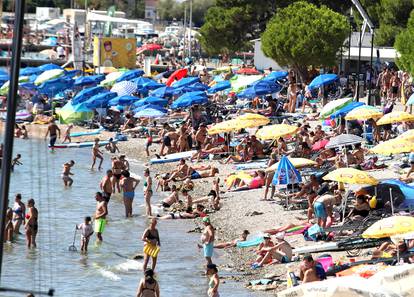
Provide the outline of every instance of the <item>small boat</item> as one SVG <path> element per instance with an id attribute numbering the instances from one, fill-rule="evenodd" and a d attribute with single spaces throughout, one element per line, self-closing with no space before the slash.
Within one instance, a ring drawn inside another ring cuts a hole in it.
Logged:
<path id="1" fill-rule="evenodd" d="M 192 157 L 198 151 L 194 150 L 193 151 L 189 151 L 171 154 L 164 156 L 163 156 L 160 158 L 154 158 L 150 160 L 150 164 L 160 164 L 167 163 L 176 162 L 182 159 L 187 159 Z"/>
<path id="2" fill-rule="evenodd" d="M 69 143 L 55 144 L 54 148 L 62 148 L 60 149 L 67 148 L 88 148 L 93 147 L 93 146 L 95 142 L 91 141 L 92 142 L 75 142 Z M 105 141 L 100 141 L 99 144 L 100 147 L 107 145 L 110 142 L 107 140 Z M 117 140 L 114 140 L 113 143 L 117 143 Z M 50 148 L 50 145 L 49 146 Z"/>
<path id="3" fill-rule="evenodd" d="M 76 132 L 70 134 L 70 137 L 77 137 L 86 136 L 97 135 L 101 133 L 104 129 L 104 128 L 100 127 L 102 128 L 91 130 L 92 131 Z"/>

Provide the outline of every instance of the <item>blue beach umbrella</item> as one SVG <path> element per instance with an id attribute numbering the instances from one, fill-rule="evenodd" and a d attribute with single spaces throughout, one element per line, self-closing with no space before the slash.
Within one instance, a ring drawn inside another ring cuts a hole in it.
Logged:
<path id="1" fill-rule="evenodd" d="M 207 95 L 203 92 L 198 91 L 196 92 L 190 92 L 185 94 L 180 97 L 175 101 L 172 103 L 171 108 L 175 109 L 189 107 L 196 104 L 204 104 L 208 102 L 208 100 Z"/>
<path id="2" fill-rule="evenodd" d="M 240 98 L 245 98 L 252 99 L 257 96 L 261 96 L 271 94 L 280 91 L 281 89 L 280 85 L 274 83 L 261 81 L 244 90 L 240 92 L 237 96 Z"/>
<path id="3" fill-rule="evenodd" d="M 119 96 L 112 99 L 108 102 L 108 105 L 111 106 L 115 106 L 119 105 L 123 106 L 127 106 L 131 105 L 138 100 L 140 99 L 137 97 L 125 95 L 123 96 Z"/>
<path id="4" fill-rule="evenodd" d="M 153 81 L 154 80 L 144 77 L 138 77 L 140 78 L 133 79 L 132 82 L 134 82 L 136 85 L 138 89 L 140 89 L 144 87 L 142 86 L 146 83 Z"/>
<path id="5" fill-rule="evenodd" d="M 132 69 L 134 70 L 129 70 L 123 73 L 116 81 L 117 82 L 133 80 L 134 79 L 140 77 L 146 73 L 141 69 Z"/>
<path id="6" fill-rule="evenodd" d="M 55 64 L 49 63 L 51 64 L 45 64 L 37 67 L 37 68 L 40 72 L 44 72 L 49 70 L 58 69 L 62 69 L 62 67 Z"/>
<path id="7" fill-rule="evenodd" d="M 165 86 L 165 84 L 159 83 L 155 81 L 151 80 L 147 82 L 142 84 L 142 88 L 148 90 L 154 90 Z"/>
<path id="8" fill-rule="evenodd" d="M 167 113 L 156 109 L 149 108 L 147 109 L 146 109 L 139 111 L 134 114 L 134 117 L 141 118 L 139 117 L 152 118 L 157 118 L 162 117 Z"/>
<path id="9" fill-rule="evenodd" d="M 146 104 L 134 109 L 134 112 L 138 112 L 141 111 L 145 109 L 155 109 L 161 111 L 165 113 L 169 111 L 163 107 L 159 105 L 151 104 Z"/>
<path id="10" fill-rule="evenodd" d="M 140 107 L 144 105 L 152 104 L 161 106 L 165 106 L 168 104 L 168 100 L 163 99 L 158 97 L 154 97 L 150 96 L 152 97 L 147 97 L 134 103 L 134 107 Z"/>
<path id="11" fill-rule="evenodd" d="M 227 89 L 231 88 L 231 84 L 230 81 L 225 80 L 220 82 L 219 82 L 214 85 L 208 89 L 208 93 L 212 94 L 216 93 L 220 91 L 223 91 Z"/>
<path id="12" fill-rule="evenodd" d="M 199 77 L 185 77 L 180 80 L 175 82 L 172 86 L 172 87 L 177 88 L 188 86 L 196 83 L 200 81 Z"/>
<path id="13" fill-rule="evenodd" d="M 299 172 L 293 165 L 288 158 L 284 155 L 279 162 L 279 166 L 275 172 L 272 182 L 273 185 L 289 185 L 296 184 L 302 182 L 302 178 Z"/>
<path id="14" fill-rule="evenodd" d="M 22 69 L 21 69 L 19 73 L 20 76 L 24 76 L 37 75 L 41 73 L 42 71 L 37 67 L 26 67 Z"/>
<path id="15" fill-rule="evenodd" d="M 330 84 L 338 80 L 339 80 L 339 76 L 335 74 L 322 74 L 313 79 L 311 83 L 309 85 L 309 90 L 311 90 L 319 88 L 322 86 L 325 86 Z"/>
<path id="16" fill-rule="evenodd" d="M 286 78 L 288 74 L 288 72 L 286 71 L 274 71 L 270 73 L 262 80 L 274 81 Z"/>
<path id="17" fill-rule="evenodd" d="M 58 78 L 47 81 L 42 84 L 38 87 L 38 91 L 40 94 L 44 94 L 50 97 L 52 97 L 60 92 L 67 90 L 72 88 L 74 83 L 73 79 L 65 77 L 60 77 L 62 78 Z"/>
<path id="18" fill-rule="evenodd" d="M 105 79 L 105 75 L 101 74 L 100 75 L 86 76 L 81 76 L 76 78 L 74 84 L 74 86 L 79 87 L 96 85 L 98 84 Z"/>
<path id="19" fill-rule="evenodd" d="M 330 118 L 333 119 L 346 116 L 349 112 L 358 107 L 365 105 L 365 103 L 361 102 L 352 102 L 337 111 L 330 115 Z"/>
<path id="20" fill-rule="evenodd" d="M 85 102 L 87 100 L 91 97 L 95 95 L 103 92 L 107 92 L 107 91 L 104 87 L 100 86 L 95 86 L 97 87 L 88 88 L 81 91 L 72 99 L 72 104 L 75 105 L 79 103 Z"/>
<path id="21" fill-rule="evenodd" d="M 0 84 L 2 85 L 8 81 L 9 81 L 9 75 L 0 75 Z"/>
<path id="22" fill-rule="evenodd" d="M 109 101 L 114 98 L 117 97 L 117 94 L 113 92 L 103 92 L 105 93 L 98 94 L 93 96 L 86 101 L 85 100 L 84 104 L 86 107 L 91 109 L 96 108 L 103 108 L 107 107 Z"/>
<path id="23" fill-rule="evenodd" d="M 81 74 L 82 72 L 80 70 L 76 70 L 77 69 L 73 70 L 67 71 L 65 73 L 65 77 L 69 77 L 72 78 Z"/>
<path id="24" fill-rule="evenodd" d="M 174 88 L 166 86 L 153 90 L 154 91 L 150 92 L 151 96 L 159 97 L 161 98 L 165 97 L 169 97 L 173 96 L 173 94 Z"/>

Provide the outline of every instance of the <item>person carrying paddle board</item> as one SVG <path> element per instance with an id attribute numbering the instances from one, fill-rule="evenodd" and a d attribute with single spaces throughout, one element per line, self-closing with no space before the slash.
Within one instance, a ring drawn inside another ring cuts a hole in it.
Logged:
<path id="1" fill-rule="evenodd" d="M 160 249 L 160 241 L 158 229 L 156 227 L 157 223 L 157 219 L 152 217 L 149 228 L 145 229 L 141 239 L 145 242 L 143 252 L 144 250 L 144 257 L 143 270 L 146 271 L 148 263 L 150 258 L 152 259 L 152 269 L 154 272 L 156 265 L 157 261 L 157 257 Z"/>

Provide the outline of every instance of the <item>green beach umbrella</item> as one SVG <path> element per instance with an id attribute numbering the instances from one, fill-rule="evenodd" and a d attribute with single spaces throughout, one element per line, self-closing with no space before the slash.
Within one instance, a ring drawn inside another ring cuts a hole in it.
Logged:
<path id="1" fill-rule="evenodd" d="M 64 76 L 65 72 L 63 69 L 51 69 L 53 70 L 48 70 L 39 75 L 36 79 L 34 83 L 36 85 L 40 85 L 45 82 L 59 77 Z"/>

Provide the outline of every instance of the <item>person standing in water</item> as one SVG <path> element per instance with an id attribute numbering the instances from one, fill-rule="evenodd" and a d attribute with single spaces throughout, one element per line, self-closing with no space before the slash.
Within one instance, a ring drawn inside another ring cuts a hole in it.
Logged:
<path id="1" fill-rule="evenodd" d="M 144 190 L 144 197 L 146 208 L 146 215 L 148 216 L 152 216 L 151 202 L 151 198 L 153 194 L 152 185 L 152 179 L 150 175 L 150 171 L 149 168 L 146 168 L 144 172 L 144 176 L 145 178 L 143 192 Z"/>
<path id="2" fill-rule="evenodd" d="M 5 231 L 4 242 L 11 242 L 13 239 L 14 232 L 13 221 L 13 212 L 12 208 L 8 207 L 7 206 L 5 221 Z M 8 200 L 7 201 L 8 203 Z"/>
<path id="3" fill-rule="evenodd" d="M 106 222 L 106 216 L 108 215 L 108 211 L 107 202 L 103 197 L 102 193 L 101 192 L 97 192 L 95 196 L 95 198 L 97 202 L 95 214 L 95 231 L 97 235 L 98 241 L 103 241 L 102 234 L 105 228 Z"/>
<path id="4" fill-rule="evenodd" d="M 62 143 L 65 143 L 66 139 L 70 144 L 71 142 L 71 138 L 70 134 L 73 127 L 74 127 L 73 124 L 69 124 L 71 125 L 68 125 L 67 129 L 66 129 L 64 137 Z"/>
<path id="5" fill-rule="evenodd" d="M 47 130 L 45 137 L 45 140 L 49 134 L 50 136 L 50 140 L 49 145 L 52 151 L 54 151 L 54 146 L 58 137 L 58 133 L 59 135 L 59 139 L 61 136 L 61 132 L 59 128 L 55 123 L 55 121 L 56 120 L 52 119 L 49 124 Z"/>
<path id="6" fill-rule="evenodd" d="M 122 161 L 118 158 L 114 156 L 114 157 L 110 158 L 112 159 L 112 170 L 113 174 L 112 181 L 112 189 L 113 187 L 112 193 L 116 193 L 116 189 L 119 193 L 121 192 L 120 187 L 120 181 L 122 176 L 122 172 L 124 167 Z"/>
<path id="7" fill-rule="evenodd" d="M 68 162 L 63 164 L 63 170 L 61 176 L 65 187 L 67 186 L 71 187 L 73 183 L 73 179 L 69 176 L 74 175 L 71 171 L 71 169 L 74 165 L 76 163 L 72 160 Z"/>
<path id="8" fill-rule="evenodd" d="M 22 200 L 22 197 L 20 193 L 15 195 L 15 201 L 12 209 L 13 211 L 13 219 L 12 217 L 13 224 L 13 228 L 16 235 L 20 233 L 20 227 L 24 222 L 26 208 L 24 204 L 21 200 Z"/>
<path id="9" fill-rule="evenodd" d="M 104 198 L 109 202 L 109 200 L 112 194 L 113 190 L 112 184 L 113 174 L 112 170 L 107 170 L 107 172 L 105 176 L 102 179 L 100 183 L 100 188 L 102 192 Z"/>
<path id="10" fill-rule="evenodd" d="M 94 142 L 95 142 L 92 148 L 92 152 L 93 160 L 91 167 L 91 170 L 93 170 L 96 162 L 96 159 L 100 159 L 100 164 L 99 162 L 98 170 L 101 170 L 102 168 L 103 158 L 103 154 L 101 150 L 100 152 L 99 145 L 99 138 L 95 138 Z"/>
<path id="11" fill-rule="evenodd" d="M 158 282 L 155 280 L 154 275 L 154 271 L 151 269 L 146 269 L 144 273 L 144 277 L 140 282 L 137 292 L 136 297 L 160 297 L 160 291 Z"/>
<path id="12" fill-rule="evenodd" d="M 125 209 L 125 213 L 127 218 L 132 216 L 132 207 L 133 201 L 135 194 L 135 190 L 139 183 L 139 180 L 138 180 L 134 178 L 130 177 L 130 173 L 127 171 L 123 171 L 122 174 L 123 178 L 120 183 L 120 185 L 123 191 L 123 198 Z"/>
<path id="13" fill-rule="evenodd" d="M 156 227 L 157 223 L 157 219 L 156 218 L 152 218 L 150 222 L 150 224 L 149 228 L 145 229 L 141 239 L 145 242 L 144 247 L 144 259 L 143 268 L 144 272 L 147 268 L 147 267 L 150 257 L 152 258 L 152 270 L 155 270 L 156 265 L 157 261 L 157 257 L 159 252 L 160 242 L 159 233 L 157 228 Z"/>
<path id="14" fill-rule="evenodd" d="M 35 203 L 34 199 L 29 199 L 27 203 L 27 206 L 28 212 L 26 216 L 26 225 L 25 223 L 26 237 L 27 247 L 29 248 L 33 247 L 36 248 L 36 238 L 38 230 L 38 211 L 36 207 L 35 208 Z"/>
<path id="15" fill-rule="evenodd" d="M 206 273 L 209 278 L 209 283 L 208 296 L 211 297 L 219 297 L 218 288 L 220 283 L 220 279 L 219 279 L 217 266 L 214 264 L 208 264 Z"/>
<path id="16" fill-rule="evenodd" d="M 82 252 L 86 253 L 88 248 L 89 240 L 91 236 L 94 232 L 92 227 L 91 224 L 91 218 L 92 217 L 88 216 L 84 218 L 84 223 L 81 224 L 76 226 L 77 231 L 78 230 L 81 230 L 81 252 Z"/>
<path id="17" fill-rule="evenodd" d="M 202 234 L 201 239 L 203 246 L 204 257 L 206 258 L 207 264 L 207 265 L 212 264 L 212 258 L 214 247 L 215 232 L 214 228 L 211 224 L 210 219 L 209 217 L 204 217 L 202 221 L 205 227 L 205 228 Z"/>

